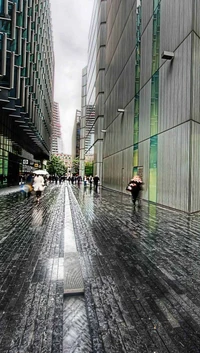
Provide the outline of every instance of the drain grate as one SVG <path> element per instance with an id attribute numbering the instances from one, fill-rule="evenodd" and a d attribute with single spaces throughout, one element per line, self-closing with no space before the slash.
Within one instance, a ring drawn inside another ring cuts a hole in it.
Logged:
<path id="1" fill-rule="evenodd" d="M 64 294 L 69 294 L 67 295 L 74 294 L 79 294 L 84 293 L 84 286 L 81 269 L 80 263 L 78 255 L 78 252 L 67 252 L 69 253 L 65 253 L 64 260 Z"/>

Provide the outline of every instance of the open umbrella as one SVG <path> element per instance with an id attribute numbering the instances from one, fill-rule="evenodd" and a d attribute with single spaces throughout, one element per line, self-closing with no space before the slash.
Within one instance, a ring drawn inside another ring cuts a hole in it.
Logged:
<path id="1" fill-rule="evenodd" d="M 32 172 L 34 173 L 32 174 L 43 175 L 48 175 L 49 173 L 45 170 L 36 170 Z"/>

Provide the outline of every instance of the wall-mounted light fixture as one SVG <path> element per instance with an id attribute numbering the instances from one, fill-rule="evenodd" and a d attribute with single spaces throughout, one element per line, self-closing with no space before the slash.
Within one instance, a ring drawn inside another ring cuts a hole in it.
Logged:
<path id="1" fill-rule="evenodd" d="M 106 129 L 102 129 L 101 131 L 102 133 L 106 133 L 107 130 Z"/>
<path id="2" fill-rule="evenodd" d="M 126 110 L 118 108 L 117 111 L 117 112 L 122 113 L 126 112 L 124 111 Z"/>
<path id="3" fill-rule="evenodd" d="M 162 59 L 171 60 L 174 58 L 174 53 L 172 52 L 167 51 L 163 51 L 163 54 L 162 52 L 161 57 Z"/>

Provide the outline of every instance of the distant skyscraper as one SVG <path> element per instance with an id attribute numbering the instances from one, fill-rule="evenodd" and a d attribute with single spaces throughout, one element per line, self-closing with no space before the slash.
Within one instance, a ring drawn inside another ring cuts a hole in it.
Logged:
<path id="1" fill-rule="evenodd" d="M 59 109 L 59 104 L 56 102 L 54 102 L 53 107 L 53 112 L 52 127 L 52 131 L 51 150 L 51 154 L 58 154 L 62 152 L 63 152 L 63 150 L 61 132 L 60 116 Z"/>
<path id="2" fill-rule="evenodd" d="M 77 158 L 75 157 L 80 157 L 80 128 L 81 116 L 81 112 L 80 110 L 76 110 L 76 114 L 74 124 L 72 139 L 72 159 Z"/>
<path id="3" fill-rule="evenodd" d="M 82 71 L 82 87 L 81 106 L 81 113 L 80 132 L 80 156 L 79 173 L 83 178 L 85 174 L 85 142 L 86 130 L 85 126 L 86 122 L 86 108 L 87 88 L 87 67 L 85 67 Z"/>

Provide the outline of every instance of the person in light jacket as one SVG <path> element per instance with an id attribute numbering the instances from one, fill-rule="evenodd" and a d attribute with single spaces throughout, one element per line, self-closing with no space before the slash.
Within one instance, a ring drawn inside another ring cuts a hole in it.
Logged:
<path id="1" fill-rule="evenodd" d="M 35 175 L 34 180 L 33 188 L 36 194 L 36 198 L 37 202 L 39 202 L 41 195 L 41 194 L 44 189 L 44 179 L 42 175 Z"/>

